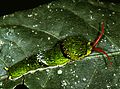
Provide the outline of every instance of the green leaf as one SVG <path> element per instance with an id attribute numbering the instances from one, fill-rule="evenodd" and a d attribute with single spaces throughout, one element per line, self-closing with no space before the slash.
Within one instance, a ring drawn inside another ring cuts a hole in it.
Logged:
<path id="1" fill-rule="evenodd" d="M 82 35 L 90 41 L 94 41 L 98 35 L 99 29 L 99 24 L 104 21 L 105 25 L 105 32 L 104 36 L 99 43 L 98 47 L 100 47 L 106 51 L 111 58 L 111 60 L 113 63 L 111 67 L 106 68 L 104 60 L 108 60 L 105 56 L 99 53 L 94 52 L 85 58 L 81 61 L 77 61 L 69 63 L 64 66 L 55 68 L 49 68 L 41 71 L 37 71 L 32 74 L 30 73 L 26 75 L 24 81 L 27 86 L 31 89 L 119 89 L 120 87 L 120 60 L 120 29 L 119 31 L 120 25 L 120 7 L 119 9 L 120 3 L 115 4 L 110 2 L 99 2 L 95 0 L 57 0 L 47 4 L 41 5 L 33 9 L 16 12 L 12 14 L 7 15 L 0 17 L 0 76 L 5 75 L 5 70 L 2 69 L 6 66 L 11 66 L 29 56 L 41 51 L 49 49 L 53 47 L 57 41 L 69 35 L 78 35 L 76 34 Z M 22 78 L 15 80 L 8 80 L 8 79 L 1 81 L 3 89 L 12 89 L 18 84 L 22 83 Z M 109 61 L 108 62 L 109 65 Z"/>

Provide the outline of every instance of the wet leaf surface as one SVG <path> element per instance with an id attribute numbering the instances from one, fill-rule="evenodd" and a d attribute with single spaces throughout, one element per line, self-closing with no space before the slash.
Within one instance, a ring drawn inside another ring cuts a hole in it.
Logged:
<path id="1" fill-rule="evenodd" d="M 0 17 L 0 74 L 1 76 L 5 74 L 5 71 L 2 69 L 6 66 L 11 66 L 27 57 L 36 53 L 40 51 L 46 50 L 53 47 L 57 41 L 67 36 L 76 35 L 84 36 L 89 41 L 93 41 L 97 37 L 100 30 L 100 23 L 104 21 L 105 25 L 105 33 L 98 46 L 104 49 L 108 54 L 110 56 L 113 63 L 111 67 L 106 68 L 105 64 L 104 59 L 109 63 L 106 57 L 100 53 L 94 52 L 85 58 L 81 61 L 77 61 L 69 63 L 64 66 L 50 69 L 49 68 L 45 70 L 41 71 L 37 71 L 32 74 L 30 73 L 25 76 L 24 84 L 30 89 L 119 89 L 120 87 L 120 59 L 119 61 L 120 55 L 120 29 L 119 31 L 120 25 L 120 14 L 119 3 L 103 2 L 97 2 L 94 0 L 57 0 L 47 4 L 41 5 L 33 9 L 27 10 L 22 11 Z M 7 79 L 3 81 L 2 80 L 0 85 L 5 89 L 13 89 L 17 85 L 22 83 L 22 78 L 12 81 Z"/>

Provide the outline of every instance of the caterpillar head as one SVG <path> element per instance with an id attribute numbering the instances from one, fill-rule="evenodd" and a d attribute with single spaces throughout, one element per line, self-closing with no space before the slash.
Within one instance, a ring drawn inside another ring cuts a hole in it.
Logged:
<path id="1" fill-rule="evenodd" d="M 90 44 L 90 42 L 86 41 L 84 37 L 80 36 L 72 36 L 68 37 L 65 37 L 67 38 L 63 40 L 61 44 L 62 48 L 63 53 L 64 51 L 64 56 L 65 56 L 72 60 L 78 60 L 83 58 L 91 53 L 92 47 Z"/>
<path id="2" fill-rule="evenodd" d="M 99 41 L 102 37 L 104 33 L 104 23 L 102 23 L 102 29 L 100 30 L 102 30 L 100 34 L 97 38 L 98 39 L 94 39 L 96 40 L 92 42 L 91 43 L 87 41 L 84 37 L 80 36 L 73 36 L 69 37 L 69 36 L 65 38 L 61 44 L 62 50 L 62 51 L 64 55 L 65 56 L 72 60 L 76 60 L 83 59 L 83 58 L 91 53 L 91 51 L 95 51 L 100 52 L 104 54 L 105 54 L 109 61 L 110 59 L 110 58 L 106 52 L 100 48 L 96 47 L 96 45 L 97 45 Z M 111 62 L 110 63 L 111 65 Z"/>

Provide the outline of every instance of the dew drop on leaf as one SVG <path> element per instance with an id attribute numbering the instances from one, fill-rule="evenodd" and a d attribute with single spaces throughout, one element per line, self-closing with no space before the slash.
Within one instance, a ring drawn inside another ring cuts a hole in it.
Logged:
<path id="1" fill-rule="evenodd" d="M 70 87 L 73 88 L 73 86 Z"/>
<path id="2" fill-rule="evenodd" d="M 38 27 L 38 25 L 33 25 L 33 27 Z"/>
<path id="3" fill-rule="evenodd" d="M 86 86 L 89 87 L 89 84 Z"/>
<path id="4" fill-rule="evenodd" d="M 49 72 L 51 70 L 47 69 L 46 72 Z"/>
<path id="5" fill-rule="evenodd" d="M 34 15 L 30 14 L 29 13 L 28 17 L 32 17 Z"/>
<path id="6" fill-rule="evenodd" d="M 26 65 L 29 66 L 29 64 Z"/>
<path id="7" fill-rule="evenodd" d="M 39 76 L 38 78 L 37 76 L 37 80 L 40 80 Z"/>
<path id="8" fill-rule="evenodd" d="M 37 32 L 34 33 L 37 34 Z"/>
<path id="9" fill-rule="evenodd" d="M 90 13 L 92 13 L 94 12 L 90 10 Z"/>
<path id="10" fill-rule="evenodd" d="M 104 14 L 101 15 L 104 16 Z"/>
<path id="11" fill-rule="evenodd" d="M 76 75 L 76 78 L 78 78 L 78 75 Z"/>
<path id="12" fill-rule="evenodd" d="M 63 10 L 64 9 L 59 10 L 62 12 Z"/>
<path id="13" fill-rule="evenodd" d="M 113 76 L 116 76 L 116 74 L 113 74 Z"/>
<path id="14" fill-rule="evenodd" d="M 86 78 L 83 78 L 83 81 L 86 81 Z"/>
<path id="15" fill-rule="evenodd" d="M 38 47 L 41 45 L 37 44 L 37 48 Z"/>
<path id="16" fill-rule="evenodd" d="M 111 16 L 111 14 L 108 15 Z"/>
<path id="17" fill-rule="evenodd" d="M 80 81 L 76 81 L 79 83 L 80 83 Z"/>
<path id="18" fill-rule="evenodd" d="M 112 14 L 115 14 L 115 12 L 112 12 Z"/>
<path id="19" fill-rule="evenodd" d="M 12 59 L 12 63 L 13 62 L 16 60 Z"/>
<path id="20" fill-rule="evenodd" d="M 110 89 L 111 86 L 109 85 L 107 85 L 107 89 Z"/>
<path id="21" fill-rule="evenodd" d="M 2 82 L 0 82 L 0 86 L 2 86 Z"/>
<path id="22" fill-rule="evenodd" d="M 98 10 L 100 11 L 102 9 L 99 8 Z"/>
<path id="23" fill-rule="evenodd" d="M 4 43 L 1 39 L 0 41 L 0 45 L 1 47 Z"/>
<path id="24" fill-rule="evenodd" d="M 48 5 L 47 8 L 50 8 L 50 5 Z"/>
<path id="25" fill-rule="evenodd" d="M 78 82 L 73 83 L 76 85 L 77 83 Z"/>
<path id="26" fill-rule="evenodd" d="M 35 13 L 33 14 L 36 16 L 39 14 Z"/>
<path id="27" fill-rule="evenodd" d="M 116 24 L 114 22 L 111 24 Z"/>
<path id="28" fill-rule="evenodd" d="M 62 70 L 58 70 L 57 72 L 58 74 L 62 74 Z"/>
<path id="29" fill-rule="evenodd" d="M 50 12 L 52 12 L 52 9 L 49 9 Z"/>
<path id="30" fill-rule="evenodd" d="M 48 37 L 48 40 L 50 40 L 50 37 Z"/>
<path id="31" fill-rule="evenodd" d="M 31 31 L 34 32 L 34 30 Z"/>
<path id="32" fill-rule="evenodd" d="M 62 82 L 62 86 L 66 86 L 67 84 L 67 83 L 64 79 Z"/>

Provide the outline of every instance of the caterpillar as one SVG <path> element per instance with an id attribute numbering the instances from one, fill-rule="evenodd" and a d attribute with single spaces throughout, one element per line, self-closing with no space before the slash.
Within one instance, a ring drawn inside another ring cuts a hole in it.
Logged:
<path id="1" fill-rule="evenodd" d="M 5 67 L 4 69 L 5 69 L 9 78 L 10 79 L 14 79 L 26 74 L 28 72 L 32 70 L 35 70 L 39 68 L 45 68 L 51 66 L 64 65 L 72 61 L 78 60 L 82 60 L 83 58 L 87 56 L 94 51 L 100 52 L 106 55 L 109 61 L 110 59 L 110 58 L 107 53 L 100 48 L 96 47 L 96 45 L 97 45 L 99 41 L 102 37 L 104 33 L 104 23 L 102 23 L 102 27 L 101 30 L 102 30 L 100 34 L 97 39 L 92 42 L 87 41 L 83 36 L 68 36 L 65 38 L 57 42 L 51 49 L 41 52 L 37 54 L 31 55 L 33 56 L 28 57 L 21 61 L 9 67 Z"/>

